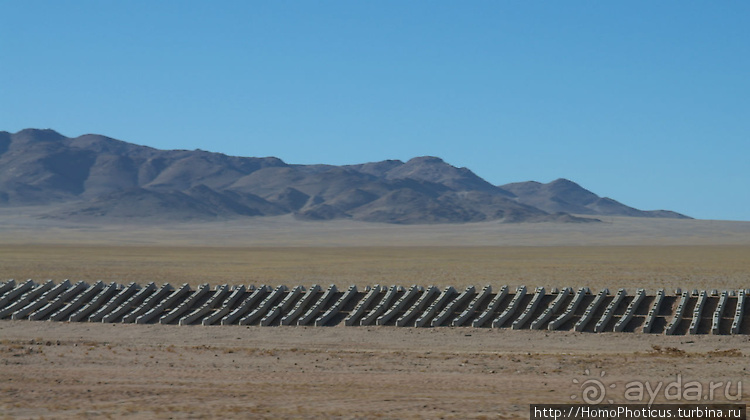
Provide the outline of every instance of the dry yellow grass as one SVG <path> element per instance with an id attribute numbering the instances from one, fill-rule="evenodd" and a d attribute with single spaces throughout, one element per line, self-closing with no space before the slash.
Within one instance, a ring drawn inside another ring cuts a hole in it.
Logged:
<path id="1" fill-rule="evenodd" d="M 606 371 L 606 384 L 616 384 L 615 400 L 622 403 L 622 385 L 631 380 L 672 381 L 681 374 L 685 381 L 748 381 L 747 336 L 670 336 L 626 333 L 586 334 L 581 333 L 459 328 L 420 329 L 387 327 L 277 328 L 89 324 L 0 320 L 0 413 L 12 418 L 101 418 L 528 418 L 528 403 L 563 403 L 582 391 L 571 381 L 584 379 L 584 371 Z M 502 225 L 489 223 L 455 226 L 390 226 L 347 223 L 301 223 L 282 218 L 266 221 L 144 227 L 64 225 L 0 217 L 0 278 L 60 279 L 181 283 L 354 284 L 518 285 L 672 288 L 745 288 L 750 286 L 750 223 L 692 221 L 613 219 L 601 225 Z"/>
<path id="2" fill-rule="evenodd" d="M 0 272 L 4 278 L 95 280 L 144 283 L 149 282 L 232 284 L 336 284 L 340 286 L 374 284 L 428 284 L 462 286 L 473 284 L 548 286 L 572 286 L 646 288 L 668 287 L 734 289 L 748 286 L 750 267 L 750 246 L 662 246 L 486 247 L 211 247 L 36 245 L 0 245 Z"/>
<path id="3" fill-rule="evenodd" d="M 269 217 L 199 223 L 165 223 L 146 225 L 135 222 L 131 224 L 115 224 L 104 222 L 79 223 L 34 219 L 24 215 L 23 209 L 0 209 L 0 244 L 86 244 L 90 245 L 262 247 L 284 247 L 433 246 L 607 246 L 638 245 L 750 245 L 750 222 L 635 218 L 602 218 L 603 223 L 533 223 L 505 224 L 494 222 L 436 225 L 394 225 L 348 221 L 308 222 L 299 221 L 290 216 Z"/>

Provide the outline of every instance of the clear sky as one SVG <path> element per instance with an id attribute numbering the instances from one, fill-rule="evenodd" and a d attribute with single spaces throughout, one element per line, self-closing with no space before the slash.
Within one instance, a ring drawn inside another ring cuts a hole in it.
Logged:
<path id="1" fill-rule="evenodd" d="M 91 132 L 163 149 L 200 149 L 242 156 L 276 156 L 289 163 L 347 164 L 435 155 L 456 166 L 465 166 L 494 184 L 531 180 L 547 182 L 563 176 L 595 192 L 641 209 L 671 209 L 697 218 L 750 220 L 750 2 L 746 1 L 402 1 L 174 1 L 170 0 L 72 1 L 0 0 L 0 130 L 15 132 L 27 127 L 50 128 L 72 137 Z"/>

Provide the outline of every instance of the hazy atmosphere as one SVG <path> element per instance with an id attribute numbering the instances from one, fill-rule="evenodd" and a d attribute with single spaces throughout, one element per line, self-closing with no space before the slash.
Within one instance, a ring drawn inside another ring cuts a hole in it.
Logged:
<path id="1" fill-rule="evenodd" d="M 600 195 L 646 210 L 667 209 L 702 219 L 750 220 L 748 153 L 750 145 L 750 26 L 746 25 L 750 4 L 737 1 L 718 4 L 692 2 L 562 3 L 474 2 L 458 5 L 445 2 L 197 2 L 187 1 L 69 2 L 0 0 L 0 13 L 5 19 L 0 31 L 0 130 L 16 132 L 26 128 L 51 128 L 71 138 L 91 132 L 162 149 L 200 149 L 240 156 L 276 156 L 289 163 L 342 165 L 432 155 L 458 167 L 466 166 L 493 185 L 532 180 L 547 182 L 567 177 Z"/>

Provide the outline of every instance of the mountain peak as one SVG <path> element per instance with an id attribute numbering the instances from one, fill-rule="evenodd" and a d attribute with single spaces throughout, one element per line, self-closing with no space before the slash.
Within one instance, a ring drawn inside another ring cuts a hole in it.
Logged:
<path id="1" fill-rule="evenodd" d="M 420 164 L 446 164 L 444 160 L 438 157 L 432 156 L 422 156 L 418 157 L 414 157 L 406 162 L 407 165 Z"/>
<path id="2" fill-rule="evenodd" d="M 539 208 L 549 213 L 557 213 L 561 212 L 573 214 L 642 217 L 660 217 L 685 218 L 687 217 L 678 213 L 642 211 L 625 205 L 607 197 L 601 197 L 576 183 L 564 178 L 560 178 L 545 184 L 532 181 L 503 185 L 499 187 L 514 193 L 518 202 Z"/>
<path id="3" fill-rule="evenodd" d="M 576 186 L 580 187 L 580 185 L 572 181 L 565 178 L 559 178 L 547 183 L 551 186 L 556 185 L 563 185 Z"/>
<path id="4" fill-rule="evenodd" d="M 432 156 L 414 157 L 404 164 L 396 167 L 386 173 L 386 178 L 391 180 L 402 179 L 410 179 L 440 184 L 455 191 L 474 190 L 509 196 L 508 192 L 490 184 L 467 168 L 458 168 L 445 162 L 440 158 Z"/>
<path id="5" fill-rule="evenodd" d="M 28 128 L 20 131 L 12 135 L 15 138 L 24 141 L 49 142 L 58 141 L 65 139 L 66 137 L 54 130 L 50 129 L 42 129 Z"/>

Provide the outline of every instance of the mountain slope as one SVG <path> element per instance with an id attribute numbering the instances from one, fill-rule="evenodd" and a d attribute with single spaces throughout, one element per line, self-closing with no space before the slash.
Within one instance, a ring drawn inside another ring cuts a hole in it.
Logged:
<path id="1" fill-rule="evenodd" d="M 684 215 L 674 212 L 662 210 L 648 211 L 639 210 L 628 206 L 606 197 L 601 197 L 573 182 L 565 179 L 558 179 L 546 184 L 533 181 L 507 184 L 499 187 L 514 194 L 518 202 L 539 208 L 547 212 L 554 213 L 560 212 L 585 215 L 645 217 L 690 218 Z"/>
<path id="2" fill-rule="evenodd" d="M 505 222 L 552 221 L 579 222 L 592 220 L 557 213 L 573 213 L 589 215 L 622 214 L 655 217 L 681 216 L 667 211 L 647 213 L 598 196 L 568 181 L 547 184 L 523 183 L 499 187 L 492 185 L 466 168 L 457 168 L 436 157 L 417 157 L 406 162 L 395 160 L 342 166 L 326 165 L 290 165 L 277 158 L 237 157 L 197 150 L 161 150 L 91 134 L 70 139 L 52 130 L 27 129 L 16 133 L 0 132 L 0 206 L 34 206 L 49 217 L 148 220 L 205 220 L 236 217 L 269 216 L 292 213 L 301 219 L 312 220 L 350 219 L 372 222 L 399 223 L 450 223 L 495 220 Z"/>

